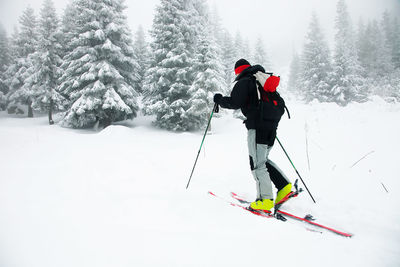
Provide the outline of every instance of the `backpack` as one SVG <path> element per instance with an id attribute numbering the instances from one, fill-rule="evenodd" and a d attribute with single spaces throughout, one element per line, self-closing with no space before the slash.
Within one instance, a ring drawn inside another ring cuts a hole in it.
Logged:
<path id="1" fill-rule="evenodd" d="M 279 84 L 280 80 L 280 76 L 274 76 L 273 73 L 266 73 L 259 71 L 253 75 L 255 78 L 257 86 L 257 93 L 259 102 L 260 116 L 260 120 L 264 121 L 268 121 L 276 123 L 276 127 L 285 111 L 286 110 L 290 120 L 290 114 L 285 104 L 285 102 L 278 92 L 276 90 Z"/>

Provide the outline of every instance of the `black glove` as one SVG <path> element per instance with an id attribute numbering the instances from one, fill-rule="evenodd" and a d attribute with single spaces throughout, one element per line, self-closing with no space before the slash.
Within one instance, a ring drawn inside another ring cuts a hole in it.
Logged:
<path id="1" fill-rule="evenodd" d="M 219 105 L 217 104 L 215 104 L 214 111 L 214 113 L 219 113 Z"/>
<path id="2" fill-rule="evenodd" d="M 218 94 L 215 94 L 213 99 L 214 101 L 214 103 L 219 104 L 219 102 L 222 98 L 222 94 L 216 93 Z"/>

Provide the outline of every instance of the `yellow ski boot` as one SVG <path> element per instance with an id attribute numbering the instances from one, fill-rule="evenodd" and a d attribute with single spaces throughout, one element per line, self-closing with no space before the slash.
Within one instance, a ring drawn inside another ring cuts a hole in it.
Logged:
<path id="1" fill-rule="evenodd" d="M 292 192 L 292 184 L 290 183 L 285 186 L 285 187 L 278 191 L 277 196 L 275 201 L 275 205 L 276 205 L 280 204 L 284 202 L 288 199 Z"/>
<path id="2" fill-rule="evenodd" d="M 250 209 L 256 210 L 259 211 L 263 211 L 269 213 L 271 212 L 271 210 L 274 206 L 274 201 L 271 199 L 257 199 L 257 200 L 251 203 L 250 205 Z"/>

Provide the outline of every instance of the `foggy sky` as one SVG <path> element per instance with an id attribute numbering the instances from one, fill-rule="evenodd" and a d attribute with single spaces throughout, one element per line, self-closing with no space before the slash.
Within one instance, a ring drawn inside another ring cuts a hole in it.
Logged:
<path id="1" fill-rule="evenodd" d="M 326 38 L 333 49 L 334 25 L 337 0 L 216 0 L 208 0 L 210 6 L 216 6 L 220 15 L 222 25 L 230 31 L 233 36 L 239 31 L 245 39 L 256 40 L 255 36 L 261 35 L 268 49 L 269 56 L 277 69 L 287 68 L 294 50 L 301 53 L 304 37 L 307 31 L 312 11 L 316 11 Z M 396 14 L 400 19 L 400 0 L 346 0 L 354 24 L 356 25 L 361 17 L 365 20 L 374 19 L 380 20 L 383 12 L 387 10 L 392 14 Z M 43 0 L 0 0 L 0 22 L 6 29 L 9 35 L 11 35 L 14 25 L 18 25 L 18 19 L 21 15 L 23 10 L 29 5 L 35 9 L 38 16 Z M 140 23 L 146 29 L 151 28 L 154 12 L 154 8 L 160 0 L 125 0 L 127 7 L 126 13 L 131 30 L 135 31 Z M 60 15 L 69 0 L 53 0 Z"/>

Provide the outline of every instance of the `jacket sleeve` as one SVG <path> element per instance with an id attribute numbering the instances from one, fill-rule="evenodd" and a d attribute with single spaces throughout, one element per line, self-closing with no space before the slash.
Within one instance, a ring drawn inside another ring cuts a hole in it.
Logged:
<path id="1" fill-rule="evenodd" d="M 235 84 L 229 97 L 222 97 L 220 101 L 219 100 L 219 104 L 222 108 L 233 109 L 239 109 L 245 107 L 248 97 L 249 84 L 247 84 L 251 81 L 247 79 L 242 79 L 244 80 L 240 80 Z"/>

